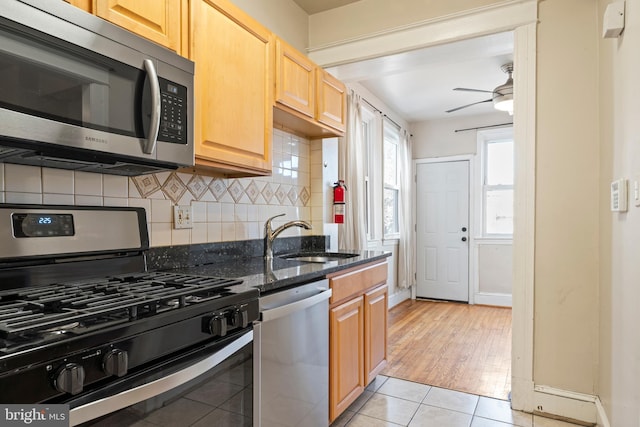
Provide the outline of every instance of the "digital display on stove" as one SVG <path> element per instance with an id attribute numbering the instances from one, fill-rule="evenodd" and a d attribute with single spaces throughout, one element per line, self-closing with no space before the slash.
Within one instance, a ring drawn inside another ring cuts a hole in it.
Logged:
<path id="1" fill-rule="evenodd" d="M 14 213 L 12 215 L 14 236 L 19 238 L 34 237 L 45 237 L 68 236 L 73 236 L 75 233 L 73 218 L 73 214 L 61 214 L 41 213 L 37 214 L 31 213 Z"/>

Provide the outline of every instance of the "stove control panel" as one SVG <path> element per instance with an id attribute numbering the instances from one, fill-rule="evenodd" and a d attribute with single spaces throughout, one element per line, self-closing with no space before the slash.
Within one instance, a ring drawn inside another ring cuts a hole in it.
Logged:
<path id="1" fill-rule="evenodd" d="M 128 355 L 127 351 L 122 350 L 114 348 L 106 353 L 103 360 L 103 369 L 106 374 L 119 377 L 126 375 L 128 368 Z"/>
<path id="2" fill-rule="evenodd" d="M 203 318 L 202 327 L 202 331 L 210 334 L 216 337 L 223 337 L 227 335 L 227 333 L 236 329 L 246 328 L 249 323 L 249 307 L 247 303 L 227 308 L 218 312 L 213 313 Z"/>
<path id="3" fill-rule="evenodd" d="M 54 382 L 54 387 L 60 392 L 67 393 L 74 395 L 81 393 L 83 390 L 85 375 L 84 369 L 81 365 L 74 363 L 68 363 L 59 368 L 55 375 Z"/>

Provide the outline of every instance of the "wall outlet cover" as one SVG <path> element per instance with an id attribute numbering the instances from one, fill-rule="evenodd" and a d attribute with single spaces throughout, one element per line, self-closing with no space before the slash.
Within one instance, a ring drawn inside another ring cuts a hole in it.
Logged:
<path id="1" fill-rule="evenodd" d="M 191 205 L 174 205 L 174 229 L 188 229 L 192 228 L 193 214 L 193 210 Z"/>

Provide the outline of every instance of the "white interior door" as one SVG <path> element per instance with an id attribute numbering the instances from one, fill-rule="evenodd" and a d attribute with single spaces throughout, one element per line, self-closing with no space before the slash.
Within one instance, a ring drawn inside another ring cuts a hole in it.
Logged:
<path id="1" fill-rule="evenodd" d="M 446 162 L 416 164 L 417 180 L 417 240 L 417 297 L 468 302 L 469 295 L 469 163 L 467 160 Z"/>

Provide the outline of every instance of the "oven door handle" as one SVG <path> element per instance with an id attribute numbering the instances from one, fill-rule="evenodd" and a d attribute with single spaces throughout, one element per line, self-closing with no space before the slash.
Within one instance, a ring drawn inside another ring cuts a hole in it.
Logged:
<path id="1" fill-rule="evenodd" d="M 162 378 L 126 391 L 74 408 L 70 410 L 70 426 L 74 426 L 127 407 L 161 394 L 200 376 L 221 363 L 253 340 L 253 331 L 249 331 L 210 356 L 184 369 Z"/>
<path id="2" fill-rule="evenodd" d="M 261 319 L 263 322 L 277 319 L 288 315 L 295 312 L 302 311 L 321 302 L 329 299 L 332 295 L 332 289 L 324 289 L 312 296 L 275 308 L 264 310 L 261 313 Z"/>

